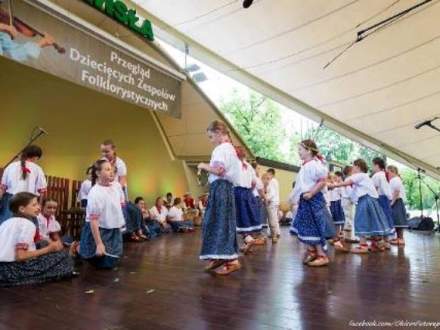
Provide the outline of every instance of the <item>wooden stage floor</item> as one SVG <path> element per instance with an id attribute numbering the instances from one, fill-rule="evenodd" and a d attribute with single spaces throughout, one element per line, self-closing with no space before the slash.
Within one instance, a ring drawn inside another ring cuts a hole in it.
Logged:
<path id="1" fill-rule="evenodd" d="M 228 277 L 217 277 L 206 274 L 202 271 L 203 264 L 198 260 L 200 241 L 200 231 L 193 234 L 167 235 L 151 242 L 127 244 L 121 266 L 115 271 L 97 271 L 85 265 L 79 266 L 80 278 L 29 288 L 16 288 L 0 289 L 0 329 L 50 330 L 66 329 L 107 330 L 138 329 L 350 329 L 350 322 L 375 321 L 437 321 L 440 328 L 440 236 L 420 233 L 407 233 L 407 245 L 404 250 L 393 247 L 391 252 L 368 256 L 331 254 L 333 262 L 329 268 L 310 269 L 301 264 L 302 251 L 297 242 L 284 227 L 280 244 L 259 247 L 253 255 L 242 258 L 243 267 L 241 271 Z M 422 327 L 409 326 L 401 328 L 413 329 Z"/>

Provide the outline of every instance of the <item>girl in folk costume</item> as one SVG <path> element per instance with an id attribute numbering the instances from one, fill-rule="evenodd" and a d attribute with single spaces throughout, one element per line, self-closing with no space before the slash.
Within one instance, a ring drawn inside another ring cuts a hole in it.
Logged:
<path id="1" fill-rule="evenodd" d="M 216 120 L 211 123 L 207 130 L 208 138 L 215 146 L 209 164 L 200 163 L 197 169 L 209 172 L 209 179 L 210 186 L 208 203 L 205 212 L 202 231 L 202 245 L 200 259 L 210 261 L 204 270 L 210 271 L 216 269 L 216 274 L 221 275 L 227 275 L 241 268 L 240 262 L 238 260 L 238 248 L 236 234 L 236 214 L 234 192 L 233 185 L 236 181 L 237 175 L 239 173 L 241 164 L 232 145 L 228 129 L 225 123 Z"/>
<path id="2" fill-rule="evenodd" d="M 161 230 L 164 233 L 169 233 L 171 229 L 169 224 L 167 222 L 168 209 L 165 207 L 163 198 L 161 197 L 157 197 L 155 203 L 155 204 L 149 211 L 151 219 L 155 221 L 160 224 Z"/>
<path id="3" fill-rule="evenodd" d="M 41 167 L 34 162 L 38 161 L 42 156 L 42 149 L 35 145 L 30 145 L 25 148 L 22 153 L 19 161 L 13 162 L 5 168 L 1 181 L 0 188 L 1 205 L 0 206 L 0 224 L 12 216 L 9 207 L 9 201 L 14 194 L 21 192 L 28 192 L 40 196 L 46 192 L 47 186 L 45 175 Z"/>
<path id="4" fill-rule="evenodd" d="M 193 221 L 184 219 L 184 203 L 181 198 L 175 198 L 173 202 L 173 206 L 168 210 L 167 220 L 171 227 L 174 232 L 194 232 L 194 226 Z"/>
<path id="5" fill-rule="evenodd" d="M 324 250 L 326 243 L 327 224 L 331 219 L 322 191 L 326 184 L 326 180 L 328 171 L 319 153 L 317 146 L 313 140 L 305 140 L 300 143 L 298 151 L 300 158 L 303 162 L 300 170 L 297 176 L 295 187 L 291 194 L 291 202 L 298 205 L 297 213 L 291 228 L 291 233 L 297 236 L 300 241 L 308 246 L 306 254 L 303 261 L 306 265 L 314 267 L 319 266 L 324 266 L 329 263 L 329 259 Z"/>
<path id="6" fill-rule="evenodd" d="M 406 213 L 406 209 L 404 203 L 406 196 L 404 187 L 398 171 L 397 167 L 391 165 L 387 167 L 390 178 L 390 185 L 392 196 L 391 205 L 394 224 L 397 234 L 397 239 L 392 240 L 391 243 L 396 245 L 403 246 L 405 245 L 403 234 L 403 229 L 408 227 Z"/>
<path id="7" fill-rule="evenodd" d="M 39 234 L 41 239 L 46 241 L 53 240 L 59 240 L 61 239 L 60 235 L 61 229 L 59 222 L 55 219 L 55 215 L 57 210 L 58 204 L 55 200 L 51 199 L 45 199 L 42 203 L 42 212 L 37 216 L 39 227 Z"/>
<path id="8" fill-rule="evenodd" d="M 126 200 L 128 200 L 127 183 L 127 167 L 125 163 L 122 159 L 117 156 L 116 151 L 116 146 L 112 140 L 108 139 L 103 142 L 100 147 L 103 159 L 106 159 L 116 170 L 116 175 L 114 180 L 120 183 L 124 192 Z"/>
<path id="9" fill-rule="evenodd" d="M 389 236 L 384 237 L 384 242 L 383 247 L 386 249 L 390 249 L 390 244 L 388 241 L 388 237 L 395 234 L 394 223 L 392 215 L 390 202 L 392 198 L 390 184 L 389 186 L 388 175 L 385 170 L 385 161 L 381 158 L 373 158 L 373 173 L 372 179 L 379 196 L 378 201 L 384 212 L 389 225 L 389 227 L 393 229 L 389 234 Z"/>
<path id="10" fill-rule="evenodd" d="M 260 165 L 254 160 L 251 165 L 254 170 L 255 174 L 255 185 L 253 189 L 253 194 L 256 198 L 257 206 L 256 212 L 258 221 L 263 227 L 263 223 L 266 217 L 266 211 L 264 203 L 265 189 L 262 179 Z M 253 237 L 255 238 L 254 245 L 262 245 L 266 244 L 266 239 L 261 230 Z"/>
<path id="11" fill-rule="evenodd" d="M 342 197 L 342 189 L 340 188 L 329 189 L 330 211 L 335 225 L 337 229 L 337 235 L 339 236 L 341 232 L 342 227 L 345 221 L 345 215 L 343 210 L 341 201 Z M 335 174 L 329 174 L 329 184 L 338 183 L 342 182 L 341 178 Z"/>
<path id="12" fill-rule="evenodd" d="M 82 182 L 79 190 L 78 193 L 77 201 L 80 203 L 81 207 L 85 208 L 87 205 L 87 197 L 90 190 L 92 186 L 91 175 L 91 171 L 92 173 L 93 166 L 89 166 L 91 167 L 88 167 L 86 172 L 87 178 Z"/>
<path id="13" fill-rule="evenodd" d="M 245 244 L 239 249 L 245 254 L 250 251 L 251 247 L 255 242 L 253 235 L 258 235 L 262 229 L 262 225 L 260 221 L 259 216 L 257 200 L 253 193 L 253 190 L 256 185 L 256 175 L 254 170 L 250 164 L 246 160 L 245 150 L 241 147 L 237 146 L 236 149 L 237 156 L 241 162 L 238 178 L 234 188 L 237 228 L 237 232 L 241 234 Z"/>
<path id="14" fill-rule="evenodd" d="M 122 254 L 122 236 L 121 229 L 125 226 L 125 222 L 122 210 L 122 206 L 124 199 L 121 193 L 120 186 L 113 183 L 115 175 L 113 166 L 106 160 L 98 160 L 94 165 L 92 172 L 92 187 L 89 193 L 86 211 L 86 221 L 82 229 L 79 253 L 81 257 L 89 261 L 98 268 L 114 268 L 118 260 Z"/>
<path id="15" fill-rule="evenodd" d="M 335 224 L 336 232 L 334 237 L 331 241 L 337 251 L 346 252 L 350 251 L 343 245 L 342 240 L 343 234 L 342 229 L 345 222 L 345 215 L 342 206 L 342 195 L 344 188 L 338 187 L 339 188 L 328 189 L 328 196 L 330 204 L 330 211 L 332 218 L 334 226 Z M 342 182 L 342 173 L 337 171 L 337 174 L 329 174 L 328 181 L 329 185 Z"/>
<path id="16" fill-rule="evenodd" d="M 14 195 L 10 201 L 10 207 L 14 217 L 7 220 L 0 225 L 0 287 L 37 284 L 53 280 L 57 280 L 68 277 L 73 276 L 73 262 L 67 252 L 63 251 L 63 246 L 60 240 L 52 241 L 51 239 L 46 246 L 40 249 L 36 249 L 35 242 L 36 228 L 32 220 L 37 216 L 40 211 L 40 207 L 36 195 L 26 192 L 21 192 Z"/>
<path id="17" fill-rule="evenodd" d="M 343 182 L 338 184 L 333 184 L 331 188 L 339 187 L 352 186 L 353 192 L 358 201 L 355 216 L 355 234 L 360 237 L 360 245 L 351 251 L 355 253 L 368 253 L 369 251 L 374 251 L 384 250 L 377 244 L 378 238 L 386 236 L 392 231 L 387 220 L 382 208 L 380 206 L 378 200 L 379 196 L 372 180 L 367 174 L 368 168 L 364 160 L 360 159 L 353 162 L 353 174 Z M 369 249 L 367 242 L 367 237 L 374 238 Z"/>
<path id="18" fill-rule="evenodd" d="M 357 243 L 359 242 L 354 233 L 354 206 L 357 200 L 353 196 L 352 189 L 350 185 L 345 187 L 341 187 L 342 191 L 342 199 L 341 201 L 344 212 L 345 218 L 344 226 L 345 238 L 345 242 L 352 243 Z M 352 166 L 346 166 L 343 170 L 343 177 L 344 181 L 351 176 L 352 172 Z"/>

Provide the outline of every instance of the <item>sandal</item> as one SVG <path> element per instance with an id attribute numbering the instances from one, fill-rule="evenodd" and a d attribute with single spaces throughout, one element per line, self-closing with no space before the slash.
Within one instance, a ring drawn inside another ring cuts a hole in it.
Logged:
<path id="1" fill-rule="evenodd" d="M 252 242 L 244 243 L 240 248 L 240 252 L 241 252 L 245 255 L 251 252 L 252 247 L 254 243 L 254 242 L 250 241 Z"/>
<path id="2" fill-rule="evenodd" d="M 313 267 L 318 267 L 325 266 L 329 264 L 329 259 L 327 256 L 319 255 L 321 256 L 317 256 L 314 260 L 307 263 L 308 266 Z"/>
<path id="3" fill-rule="evenodd" d="M 335 251 L 340 252 L 348 253 L 349 251 L 349 249 L 343 245 L 341 241 L 340 240 L 334 243 L 334 247 Z"/>
<path id="4" fill-rule="evenodd" d="M 398 245 L 399 243 L 399 239 L 397 238 L 395 238 L 389 241 L 389 243 L 393 245 Z"/>
<path id="5" fill-rule="evenodd" d="M 129 240 L 132 242 L 139 242 L 142 240 L 134 233 L 130 236 Z"/>
<path id="6" fill-rule="evenodd" d="M 138 234 L 138 237 L 143 240 L 148 240 L 149 239 L 146 235 L 142 234 Z"/>
<path id="7" fill-rule="evenodd" d="M 227 260 L 218 259 L 216 260 L 211 260 L 208 264 L 204 269 L 204 270 L 208 272 L 213 270 L 219 267 L 225 263 L 226 261 Z"/>
<path id="8" fill-rule="evenodd" d="M 218 275 L 223 275 L 221 276 L 228 275 L 234 271 L 238 271 L 241 267 L 241 265 L 239 262 L 235 262 L 231 263 L 232 262 L 226 262 L 220 270 L 216 270 L 215 273 Z"/>
<path id="9" fill-rule="evenodd" d="M 405 242 L 404 239 L 398 239 L 398 241 L 397 245 L 400 246 L 405 246 Z"/>
<path id="10" fill-rule="evenodd" d="M 352 253 L 361 254 L 368 254 L 369 252 L 368 244 L 358 244 L 360 245 L 356 247 L 351 250 Z"/>
<path id="11" fill-rule="evenodd" d="M 307 249 L 307 251 L 303 259 L 303 264 L 305 265 L 314 260 L 317 258 L 317 254 L 315 249 Z"/>
<path id="12" fill-rule="evenodd" d="M 375 241 L 373 241 L 369 248 L 369 251 L 372 252 L 384 252 L 385 250 L 385 248 L 382 243 Z"/>
<path id="13" fill-rule="evenodd" d="M 263 237 L 259 238 L 256 238 L 254 242 L 254 245 L 265 245 L 266 243 L 266 239 Z"/>

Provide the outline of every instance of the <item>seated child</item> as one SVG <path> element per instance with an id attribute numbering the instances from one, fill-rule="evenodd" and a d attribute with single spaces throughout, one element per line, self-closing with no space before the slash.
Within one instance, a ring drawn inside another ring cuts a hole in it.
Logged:
<path id="1" fill-rule="evenodd" d="M 159 222 L 155 220 L 151 219 L 150 213 L 144 200 L 142 197 L 136 197 L 135 202 L 135 204 L 140 211 L 145 225 L 145 230 L 144 234 L 145 234 L 150 238 L 154 238 L 161 235 L 161 227 Z"/>
<path id="2" fill-rule="evenodd" d="M 164 203 L 163 198 L 161 197 L 157 197 L 156 200 L 155 205 L 149 210 L 150 216 L 151 219 L 157 221 L 160 225 L 163 233 L 169 233 L 170 231 L 170 227 L 166 220 L 166 219 L 168 212 L 167 208 L 163 205 Z"/>
<path id="3" fill-rule="evenodd" d="M 84 209 L 87 205 L 87 197 L 90 190 L 92 188 L 91 173 L 93 166 L 91 166 L 86 170 L 87 179 L 83 181 L 80 187 L 80 189 L 78 193 L 77 201 L 80 202 L 80 206 Z"/>
<path id="4" fill-rule="evenodd" d="M 59 223 L 55 218 L 56 213 L 58 204 L 55 200 L 51 199 L 45 199 L 42 203 L 42 212 L 37 216 L 38 222 L 39 233 L 40 239 L 45 241 L 54 240 L 60 240 L 61 227 Z"/>
<path id="5" fill-rule="evenodd" d="M 53 241 L 49 240 L 48 245 L 43 248 L 37 250 L 35 244 L 36 227 L 31 219 L 35 218 L 40 213 L 40 208 L 36 195 L 26 192 L 23 192 L 15 194 L 10 201 L 10 206 L 13 216 L 0 225 L 0 287 L 37 284 L 69 277 L 73 276 L 73 261 L 67 252 L 63 250 L 63 246 L 60 240 Z"/>
<path id="6" fill-rule="evenodd" d="M 167 219 L 168 222 L 171 226 L 174 232 L 187 232 L 194 231 L 194 226 L 192 221 L 185 221 L 183 215 L 183 203 L 181 199 L 179 198 L 175 198 L 173 205 L 168 212 Z"/>

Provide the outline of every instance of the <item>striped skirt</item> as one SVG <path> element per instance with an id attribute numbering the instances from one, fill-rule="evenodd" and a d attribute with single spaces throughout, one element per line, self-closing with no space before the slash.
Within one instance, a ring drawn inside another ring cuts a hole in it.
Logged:
<path id="1" fill-rule="evenodd" d="M 232 183 L 223 179 L 218 179 L 211 183 L 210 187 L 208 203 L 205 212 L 202 227 L 202 246 L 200 256 L 201 260 L 216 259 L 233 260 L 238 258 L 238 247 L 236 235 L 236 214 L 234 192 Z"/>
<path id="2" fill-rule="evenodd" d="M 253 194 L 252 189 L 241 187 L 234 187 L 234 193 L 235 199 L 236 211 L 237 233 L 245 233 L 258 232 L 262 230 L 262 224 L 260 220 L 259 206 L 256 198 Z"/>
<path id="3" fill-rule="evenodd" d="M 309 200 L 305 200 L 301 194 L 301 196 L 297 212 L 291 228 L 290 233 L 297 236 L 300 241 L 309 245 L 320 245 L 325 246 L 326 242 L 326 239 L 333 237 L 336 233 L 332 219 L 327 207 L 323 194 L 319 191 L 314 197 Z"/>
<path id="4" fill-rule="evenodd" d="M 387 218 L 384 212 L 377 199 L 372 197 L 368 195 L 363 195 L 365 196 L 360 197 L 357 204 L 354 221 L 355 229 L 355 234 L 362 237 L 369 236 L 388 236 L 393 232 L 394 228 L 391 227 Z"/>

